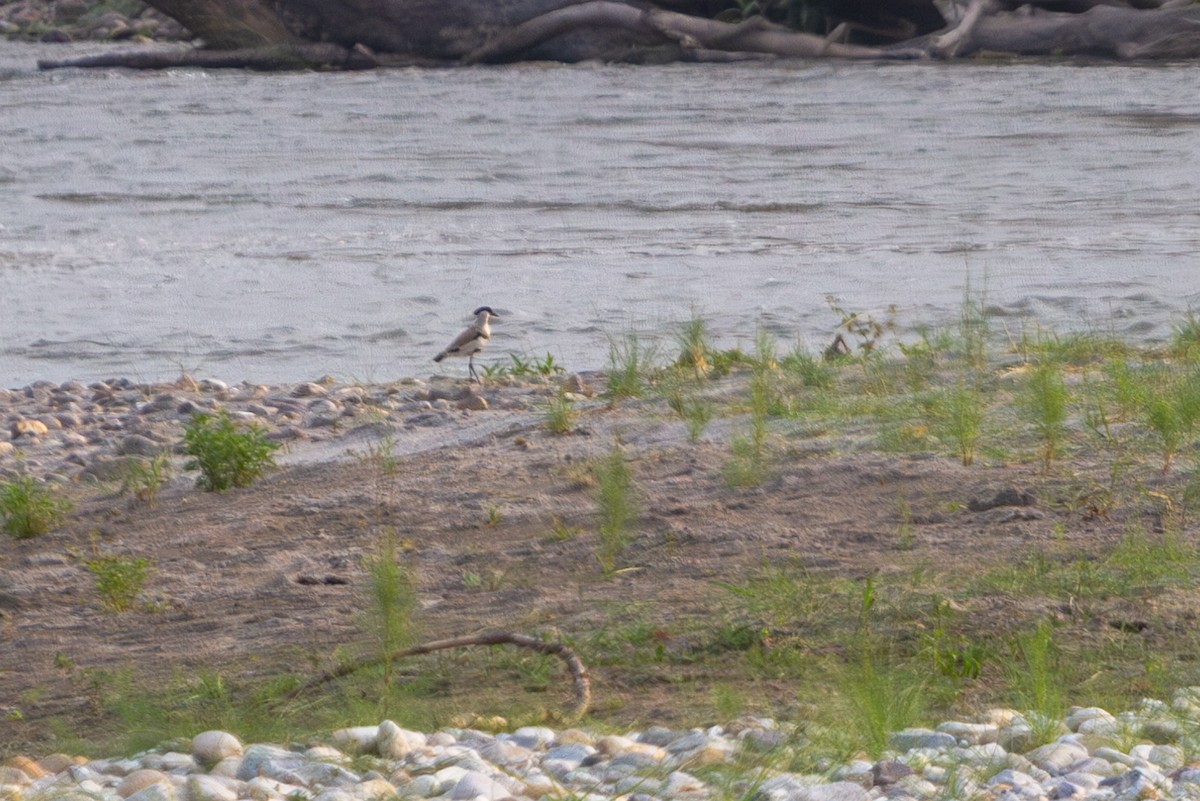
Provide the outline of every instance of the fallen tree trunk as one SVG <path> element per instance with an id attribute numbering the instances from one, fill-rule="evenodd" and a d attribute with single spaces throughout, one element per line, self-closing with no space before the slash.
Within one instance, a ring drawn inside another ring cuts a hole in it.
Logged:
<path id="1" fill-rule="evenodd" d="M 578 61 L 588 59 L 629 62 L 685 60 L 710 61 L 767 58 L 822 58 L 887 59 L 920 57 L 953 58 L 985 51 L 1026 55 L 1081 55 L 1123 59 L 1200 57 L 1200 7 L 1134 9 L 1126 3 L 1150 4 L 1160 0 L 1034 0 L 1059 7 L 1086 7 L 1084 13 L 1045 12 L 1026 5 L 1014 10 L 1002 0 L 974 0 L 966 9 L 943 0 L 810 0 L 802 6 L 823 9 L 814 17 L 831 25 L 852 9 L 855 20 L 841 20 L 826 37 L 798 31 L 759 16 L 727 22 L 677 10 L 700 8 L 711 14 L 713 0 L 660 0 L 672 10 L 637 0 L 148 0 L 154 7 L 186 25 L 206 43 L 205 49 L 171 54 L 134 52 L 42 63 L 44 69 L 68 66 L 121 66 L 143 68 L 186 66 L 273 69 L 319 68 L 356 69 L 397 64 L 469 64 L 537 60 Z M 884 46 L 866 46 L 853 40 L 856 35 L 878 38 L 890 32 L 917 30 L 921 36 Z M 955 24 L 936 33 L 928 22 L 935 6 Z M 873 4 L 881 10 L 872 18 L 864 8 Z M 912 19 L 894 17 L 897 9 L 906 9 Z M 765 13 L 776 5 L 764 0 L 759 4 Z"/>

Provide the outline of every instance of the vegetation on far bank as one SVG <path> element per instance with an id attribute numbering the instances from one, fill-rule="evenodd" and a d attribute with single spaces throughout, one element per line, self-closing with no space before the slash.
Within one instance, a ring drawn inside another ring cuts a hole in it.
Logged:
<path id="1" fill-rule="evenodd" d="M 1200 682 L 1196 518 L 1200 505 L 1200 320 L 1188 313 L 1165 346 L 1141 347 L 1101 332 L 995 331 L 979 298 L 967 295 L 956 325 L 897 337 L 891 311 L 868 314 L 835 309 L 841 344 L 821 353 L 785 347 L 760 330 L 748 350 L 717 347 L 699 315 L 681 325 L 673 342 L 652 344 L 633 335 L 613 338 L 606 390 L 598 403 L 562 389 L 554 358 L 498 364 L 487 373 L 493 382 L 514 374 L 548 383 L 545 437 L 586 436 L 589 416 L 613 413 L 680 422 L 687 436 L 634 465 L 618 443 L 602 443 L 602 454 L 571 475 L 592 503 L 586 528 L 553 518 L 539 537 L 592 550 L 590 570 L 558 572 L 548 563 L 527 575 L 463 567 L 463 589 L 484 592 L 535 585 L 549 576 L 583 590 L 593 582 L 620 582 L 628 599 L 600 611 L 601 623 L 581 631 L 532 615 L 526 632 L 568 642 L 592 669 L 597 685 L 589 725 L 602 727 L 654 722 L 655 709 L 639 705 L 648 686 L 672 704 L 674 719 L 702 725 L 748 713 L 787 717 L 801 723 L 802 741 L 789 758 L 792 769 L 817 770 L 859 753 L 879 755 L 891 730 L 1009 705 L 1046 724 L 1032 736 L 1049 741 L 1068 703 L 1119 710 Z M 723 490 L 749 506 L 775 491 L 791 470 L 860 452 L 948 461 L 1022 481 L 988 510 L 896 494 L 886 560 L 849 571 L 824 569 L 804 552 L 764 560 L 752 570 L 700 580 L 688 609 L 664 609 L 639 600 L 638 585 L 671 568 L 641 562 L 639 542 L 668 536 L 647 521 L 639 487 L 648 463 L 701 447 L 720 449 Z M 497 647 L 381 663 L 314 696 L 285 701 L 320 655 L 296 655 L 296 671 L 238 679 L 219 669 L 181 674 L 167 687 L 145 688 L 133 671 L 77 671 L 79 686 L 106 725 L 81 733 L 67 720 L 49 722 L 47 746 L 59 750 L 121 751 L 210 728 L 233 730 L 246 740 L 286 739 L 388 716 L 419 730 L 461 722 L 464 711 L 477 726 L 499 715 L 510 725 L 554 720 L 563 677 L 556 659 Z M 411 641 L 421 620 L 419 566 L 406 557 L 405 533 L 384 520 L 372 520 L 362 535 L 377 543 L 364 567 L 359 618 L 363 636 L 333 661 L 367 646 L 387 650 Z M 922 542 L 919 529 L 928 519 L 957 520 L 985 512 L 1033 522 L 1045 529 L 1016 560 L 981 543 L 969 567 L 942 565 L 937 544 Z M 118 563 L 96 557 L 88 568 L 108 581 L 111 614 L 156 614 L 153 605 L 133 603 L 124 588 L 141 585 L 152 565 L 131 556 Z M 490 505 L 483 524 L 501 541 L 529 539 L 528 524 L 506 520 L 500 505 Z M 388 444 L 363 457 L 377 468 L 380 496 L 405 465 Z M 33 691 L 6 708 L 12 721 L 38 701 Z M 1200 740 L 1193 731 L 1184 744 L 1191 759 L 1200 755 Z"/>

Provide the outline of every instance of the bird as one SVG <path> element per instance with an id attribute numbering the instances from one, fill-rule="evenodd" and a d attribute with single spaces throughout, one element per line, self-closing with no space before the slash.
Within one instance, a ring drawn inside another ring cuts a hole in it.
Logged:
<path id="1" fill-rule="evenodd" d="M 443 350 L 433 358 L 433 362 L 440 362 L 448 356 L 468 356 L 469 375 L 478 382 L 479 378 L 473 365 L 473 358 L 476 353 L 480 352 L 490 337 L 489 319 L 493 318 L 500 319 L 490 306 L 479 306 L 473 313 L 475 317 L 474 321 L 463 331 Z"/>

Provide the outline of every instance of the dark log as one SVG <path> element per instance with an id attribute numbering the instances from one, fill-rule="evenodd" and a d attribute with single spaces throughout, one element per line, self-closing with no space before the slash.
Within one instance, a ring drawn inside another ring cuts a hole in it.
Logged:
<path id="1" fill-rule="evenodd" d="M 529 649 L 559 658 L 567 668 L 571 676 L 573 689 L 573 700 L 565 718 L 572 721 L 581 718 L 588 710 L 591 698 L 590 679 L 586 666 L 572 649 L 560 643 L 548 642 L 525 635 L 507 632 L 492 632 L 485 634 L 433 641 L 401 650 L 391 655 L 392 660 L 443 650 L 481 645 L 494 645 L 507 644 Z M 368 657 L 351 662 L 325 672 L 309 680 L 288 694 L 288 700 L 293 700 L 306 692 L 365 668 L 381 664 L 385 660 L 380 657 Z"/>

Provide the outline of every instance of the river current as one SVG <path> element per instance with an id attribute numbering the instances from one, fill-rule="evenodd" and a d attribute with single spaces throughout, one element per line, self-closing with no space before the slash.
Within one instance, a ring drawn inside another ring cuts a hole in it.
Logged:
<path id="1" fill-rule="evenodd" d="M 854 312 L 892 306 L 902 331 L 954 323 L 966 292 L 985 301 L 998 329 L 1099 330 L 1149 342 L 1169 336 L 1171 323 L 1200 301 L 1200 103 L 1194 66 L 1075 66 L 1067 64 L 866 64 L 819 62 L 645 67 L 547 65 L 330 74 L 95 70 L 36 71 L 37 57 L 64 54 L 63 47 L 0 42 L 0 386 L 116 376 L 159 381 L 186 372 L 233 381 L 299 381 L 321 376 L 379 381 L 440 371 L 463 374 L 464 364 L 429 360 L 483 303 L 506 312 L 481 363 L 547 354 L 572 370 L 605 366 L 610 338 L 630 330 L 669 343 L 678 323 L 697 313 L 707 318 L 719 345 L 751 347 L 757 328 L 821 349 L 838 321 L 825 297 Z"/>

